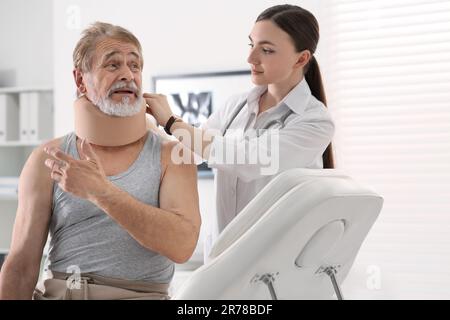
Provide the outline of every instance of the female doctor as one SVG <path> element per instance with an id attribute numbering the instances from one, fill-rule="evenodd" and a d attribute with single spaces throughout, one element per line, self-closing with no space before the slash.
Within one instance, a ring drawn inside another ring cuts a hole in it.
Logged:
<path id="1" fill-rule="evenodd" d="M 267 9 L 259 15 L 249 37 L 250 52 L 247 60 L 251 67 L 251 79 L 256 86 L 248 93 L 230 98 L 226 105 L 212 114 L 202 128 L 196 128 L 184 122 L 173 114 L 165 96 L 157 94 L 143 94 L 148 106 L 147 110 L 168 133 L 172 134 L 197 155 L 207 161 L 209 166 L 217 169 L 215 178 L 217 211 L 212 224 L 206 232 L 205 257 L 209 252 L 210 246 L 226 226 L 256 195 L 278 172 L 293 168 L 334 168 L 331 143 L 334 132 L 334 125 L 326 106 L 326 101 L 319 67 L 314 55 L 319 39 L 319 28 L 317 20 L 309 11 L 295 5 L 277 5 Z M 261 154 L 261 150 L 269 152 L 274 170 L 263 170 L 268 164 L 261 161 L 248 161 L 252 156 Z M 223 154 L 224 150 L 234 150 L 236 157 L 230 157 L 233 161 L 221 161 L 218 156 Z M 267 146 L 269 142 L 276 143 L 275 148 Z M 236 161 L 237 157 L 244 157 L 246 161 Z M 261 130 L 256 129 L 279 129 L 277 130 Z M 239 139 L 239 132 L 244 133 Z"/>

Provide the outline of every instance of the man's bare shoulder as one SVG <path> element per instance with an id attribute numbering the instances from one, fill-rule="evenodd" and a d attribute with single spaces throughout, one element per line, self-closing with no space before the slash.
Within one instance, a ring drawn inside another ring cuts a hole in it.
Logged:
<path id="1" fill-rule="evenodd" d="M 191 151 L 185 147 L 179 141 L 175 141 L 167 139 L 161 139 L 161 160 L 162 178 L 165 172 L 169 169 L 175 167 L 182 169 L 186 171 L 196 171 L 196 165 L 194 164 L 194 160 L 193 155 Z"/>
<path id="2" fill-rule="evenodd" d="M 170 154 L 172 151 L 179 143 L 178 141 L 175 141 L 167 139 L 161 139 L 161 154 L 165 156 L 170 155 Z M 168 158 L 167 160 L 169 160 Z"/>
<path id="3" fill-rule="evenodd" d="M 51 157 L 45 152 L 44 148 L 56 147 L 60 147 L 63 137 L 59 137 L 48 141 L 42 144 L 35 148 L 29 156 L 22 171 L 20 179 L 21 181 L 25 180 L 26 182 L 32 184 L 29 186 L 34 186 L 51 181 L 48 169 L 45 165 L 45 160 Z"/>
<path id="4" fill-rule="evenodd" d="M 38 215 L 40 220 L 47 222 L 51 211 L 51 206 L 53 186 L 53 181 L 51 178 L 50 171 L 45 165 L 45 160 L 51 157 L 43 150 L 47 147 L 59 147 L 62 140 L 62 138 L 56 138 L 42 144 L 35 148 L 28 158 L 20 174 L 18 190 L 18 210 L 17 216 L 21 216 L 23 215 L 29 217 Z"/>
<path id="5" fill-rule="evenodd" d="M 161 139 L 161 157 L 165 165 L 171 165 L 169 164 L 178 165 L 190 165 L 195 166 L 192 157 L 193 153 L 180 142 L 166 139 Z"/>
<path id="6" fill-rule="evenodd" d="M 42 152 L 44 149 L 45 148 L 55 147 L 59 148 L 60 147 L 62 142 L 64 138 L 65 137 L 58 137 L 45 142 L 38 147 L 37 149 L 40 149 Z"/>
<path id="7" fill-rule="evenodd" d="M 29 158 L 29 161 L 38 161 L 43 158 L 47 158 L 50 156 L 43 150 L 46 148 L 59 148 L 64 137 L 58 137 L 45 142 L 40 145 L 34 149 Z"/>

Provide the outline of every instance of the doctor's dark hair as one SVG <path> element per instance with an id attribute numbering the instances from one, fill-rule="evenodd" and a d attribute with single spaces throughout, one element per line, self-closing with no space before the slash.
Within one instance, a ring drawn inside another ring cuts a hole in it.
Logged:
<path id="1" fill-rule="evenodd" d="M 266 20 L 270 20 L 289 35 L 294 43 L 297 53 L 305 50 L 309 50 L 311 54 L 311 59 L 304 68 L 305 78 L 311 90 L 312 95 L 320 101 L 326 106 L 327 104 L 320 69 L 317 61 L 314 55 L 319 41 L 319 26 L 318 22 L 312 13 L 298 6 L 286 4 L 273 6 L 265 10 L 257 17 L 256 22 Z M 331 142 L 322 156 L 324 168 L 334 168 L 334 162 Z"/>

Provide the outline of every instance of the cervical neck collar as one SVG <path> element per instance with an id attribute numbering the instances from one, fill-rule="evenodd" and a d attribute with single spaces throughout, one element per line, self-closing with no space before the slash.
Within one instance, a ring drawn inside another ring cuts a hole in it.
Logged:
<path id="1" fill-rule="evenodd" d="M 129 144 L 138 140 L 146 134 L 146 109 L 144 103 L 140 112 L 134 116 L 124 117 L 111 116 L 104 113 L 84 96 L 76 100 L 74 104 L 75 124 L 75 132 L 78 137 L 87 139 L 89 143 L 102 146 L 121 146 Z"/>

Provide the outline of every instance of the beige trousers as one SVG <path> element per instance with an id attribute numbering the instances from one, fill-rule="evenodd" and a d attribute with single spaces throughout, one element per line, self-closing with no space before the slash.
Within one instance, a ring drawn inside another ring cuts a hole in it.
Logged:
<path id="1" fill-rule="evenodd" d="M 110 278 L 91 274 L 81 274 L 78 278 L 71 274 L 55 272 L 49 272 L 49 278 L 38 284 L 33 294 L 33 300 L 166 300 L 170 299 L 168 292 L 169 284 L 163 284 L 151 283 L 140 281 L 133 281 Z"/>

